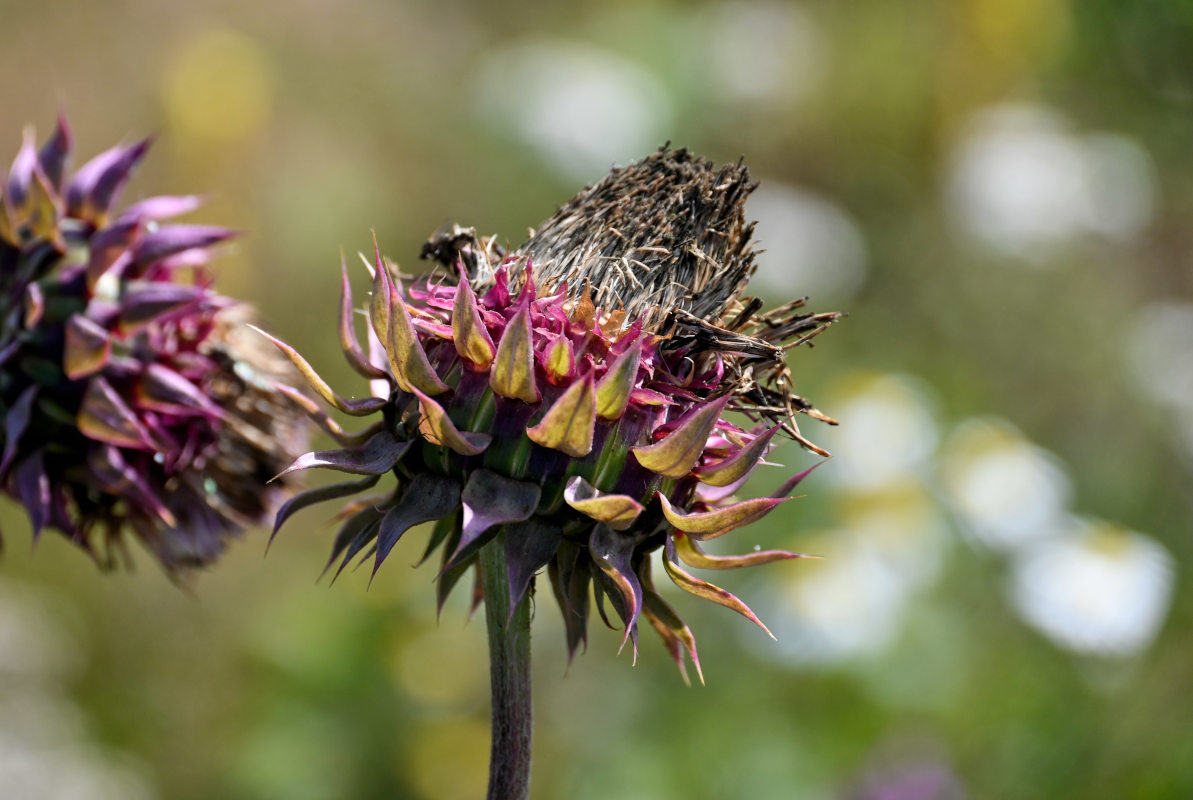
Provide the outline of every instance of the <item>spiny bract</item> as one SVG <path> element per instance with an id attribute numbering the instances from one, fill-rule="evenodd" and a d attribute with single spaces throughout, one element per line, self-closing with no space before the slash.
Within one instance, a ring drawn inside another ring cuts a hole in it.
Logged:
<path id="1" fill-rule="evenodd" d="M 162 225 L 158 221 L 193 211 L 201 201 L 195 196 L 152 197 L 115 214 L 113 207 L 131 172 L 150 146 L 148 140 L 107 150 L 67 177 L 72 138 L 63 120 L 39 151 L 30 130 L 0 189 L 0 410 L 3 421 L 0 485 L 26 508 L 35 534 L 50 525 L 107 565 L 122 546 L 120 532 L 128 527 L 170 572 L 211 561 L 243 526 L 258 522 L 278 507 L 289 487 L 266 482 L 308 445 L 300 412 L 272 382 L 293 372 L 289 364 L 244 328 L 250 309 L 214 292 L 204 266 L 213 247 L 234 235 L 228 229 L 194 225 Z"/>
<path id="2" fill-rule="evenodd" d="M 603 619 L 608 599 L 636 650 L 638 620 L 645 615 L 686 675 L 685 653 L 700 671 L 693 634 L 652 585 L 650 552 L 664 548 L 663 566 L 676 585 L 763 623 L 733 594 L 693 576 L 680 565 L 720 570 L 800 557 L 782 550 L 731 557 L 708 556 L 698 544 L 759 519 L 783 502 L 807 471 L 794 476 L 772 496 L 733 503 L 729 498 L 760 461 L 781 429 L 823 455 L 799 435 L 794 418 L 799 410 L 826 419 L 789 391 L 784 346 L 807 341 L 839 315 L 798 313 L 802 300 L 759 318 L 760 302 L 738 298 L 754 266 L 743 202 L 753 187 L 742 165 L 719 169 L 682 151 L 664 150 L 610 175 L 569 202 L 512 256 L 458 227 L 429 241 L 422 254 L 442 262 L 448 273 L 422 277 L 406 288 L 376 249 L 366 351 L 358 342 L 347 270 L 343 270 L 339 333 L 343 352 L 354 370 L 371 381 L 374 396 L 350 401 L 333 391 L 291 347 L 274 339 L 323 398 L 342 413 L 382 418 L 352 436 L 312 406 L 310 410 L 345 449 L 307 453 L 286 472 L 321 466 L 365 476 L 298 495 L 278 513 L 275 530 L 304 506 L 368 490 L 390 471 L 398 478 L 396 489 L 356 499 L 346 510 L 328 565 L 342 569 L 368 547 L 376 571 L 406 530 L 436 520 L 423 561 L 440 548 L 439 606 L 488 542 L 503 528 L 512 609 L 522 600 L 536 572 L 545 566 L 565 621 L 570 656 L 586 638 L 590 590 Z M 724 417 L 737 410 L 756 423 L 745 430 Z M 476 579 L 473 603 L 483 599 Z"/>

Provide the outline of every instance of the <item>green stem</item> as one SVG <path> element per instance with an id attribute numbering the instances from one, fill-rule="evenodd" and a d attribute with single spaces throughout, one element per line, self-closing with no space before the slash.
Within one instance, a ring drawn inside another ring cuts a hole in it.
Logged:
<path id="1" fill-rule="evenodd" d="M 480 557 L 489 643 L 492 704 L 492 736 L 488 800 L 525 800 L 528 796 L 531 758 L 532 716 L 530 661 L 529 601 L 524 597 L 511 617 L 503 531 L 480 551 Z"/>

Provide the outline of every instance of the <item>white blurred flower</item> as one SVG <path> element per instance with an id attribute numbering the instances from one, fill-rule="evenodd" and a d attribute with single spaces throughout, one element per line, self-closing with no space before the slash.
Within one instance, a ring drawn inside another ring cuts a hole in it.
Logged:
<path id="1" fill-rule="evenodd" d="M 575 42 L 542 38 L 504 47 L 490 53 L 481 62 L 476 91 L 478 110 L 485 121 L 497 123 L 532 146 L 561 173 L 580 180 L 595 181 L 615 163 L 627 163 L 656 148 L 666 140 L 672 114 L 669 97 L 659 80 L 647 69 L 612 52 Z"/>
<path id="2" fill-rule="evenodd" d="M 823 470 L 832 479 L 853 489 L 869 489 L 904 480 L 922 472 L 935 450 L 939 435 L 927 392 L 915 379 L 902 375 L 877 374 L 850 377 L 824 404 L 842 424 L 819 437 L 834 457 Z"/>
<path id="3" fill-rule="evenodd" d="M 777 294 L 811 295 L 819 302 L 844 300 L 853 296 L 866 280 L 866 246 L 858 225 L 842 208 L 815 194 L 775 182 L 764 180 L 747 202 L 747 215 L 757 221 L 755 237 L 757 246 L 764 251 L 757 256 L 758 269 L 756 280 Z"/>
<path id="4" fill-rule="evenodd" d="M 1115 240 L 1130 240 L 1151 221 L 1155 199 L 1155 176 L 1151 160 L 1140 146 L 1125 136 L 1101 133 L 1082 136 L 1071 132 L 1065 118 L 1048 108 L 1032 106 L 1001 106 L 978 113 L 952 154 L 947 189 L 949 207 L 965 230 L 1002 253 L 1043 262 L 1051 249 L 1089 232 Z"/>
<path id="5" fill-rule="evenodd" d="M 851 532 L 835 531 L 809 545 L 807 550 L 825 555 L 823 560 L 801 562 L 797 575 L 773 588 L 772 596 L 755 606 L 760 610 L 769 606 L 771 612 L 763 614 L 778 640 L 761 645 L 747 638 L 763 655 L 794 664 L 832 664 L 879 654 L 891 644 L 901 629 L 904 611 L 912 587 L 907 575 L 900 572 L 877 550 Z"/>
<path id="6" fill-rule="evenodd" d="M 804 96 L 822 74 L 824 63 L 824 40 L 808 13 L 797 4 L 773 2 L 726 2 L 706 7 L 696 20 L 702 45 L 693 49 L 700 54 L 698 66 L 704 76 L 703 83 L 727 99 L 765 102 L 781 98 L 788 104 Z"/>
<path id="7" fill-rule="evenodd" d="M 1017 554 L 1008 587 L 1011 602 L 1022 618 L 1061 646 L 1082 653 L 1127 656 L 1146 649 L 1159 630 L 1169 606 L 1173 584 L 1173 561 L 1163 546 L 1143 534 L 1122 530 L 1105 523 L 1074 520 L 1072 532 L 1060 538 L 1033 543 Z"/>
<path id="8" fill-rule="evenodd" d="M 840 498 L 841 516 L 851 536 L 863 542 L 913 589 L 921 589 L 935 582 L 942 570 L 948 542 L 948 530 L 935 502 L 923 485 L 912 479 L 899 484 L 892 484 L 877 492 L 847 494 Z"/>
<path id="9" fill-rule="evenodd" d="M 15 582 L 0 580 L 0 796 L 5 800 L 149 800 L 154 794 L 140 772 L 87 743 L 85 718 L 62 689 L 62 681 L 77 664 L 79 656 L 77 644 L 52 612 L 53 601 Z"/>
<path id="10" fill-rule="evenodd" d="M 150 800 L 154 795 L 143 778 L 133 769 L 113 762 L 100 753 L 81 746 L 53 746 L 43 745 L 0 733 L 0 785 L 5 800 L 119 800 Z"/>
<path id="11" fill-rule="evenodd" d="M 957 426 L 944 445 L 941 461 L 941 479 L 947 498 L 963 524 L 964 529 L 990 547 L 1006 550 L 1039 538 L 1052 535 L 1063 525 L 1064 514 L 1071 492 L 1068 478 L 1059 460 L 1046 451 L 1032 444 L 1010 423 L 999 419 L 970 419 Z"/>
<path id="12" fill-rule="evenodd" d="M 1129 325 L 1126 340 L 1126 357 L 1138 387 L 1154 401 L 1193 412 L 1193 312 L 1193 302 L 1177 300 L 1161 300 L 1152 303 L 1135 313 Z"/>

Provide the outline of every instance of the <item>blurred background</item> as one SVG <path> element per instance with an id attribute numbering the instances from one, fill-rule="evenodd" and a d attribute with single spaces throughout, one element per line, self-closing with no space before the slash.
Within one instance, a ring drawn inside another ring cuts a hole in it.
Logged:
<path id="1" fill-rule="evenodd" d="M 194 218 L 248 231 L 216 266 L 224 292 L 259 303 L 270 325 L 339 386 L 354 386 L 334 336 L 338 250 L 366 249 L 375 228 L 384 251 L 412 272 L 421 241 L 451 219 L 514 244 L 583 185 L 671 140 L 720 162 L 744 157 L 761 185 L 750 202 L 764 254 L 752 290 L 774 303 L 807 293 L 815 310 L 847 309 L 852 316 L 792 358 L 797 389 L 843 423 L 804 429 L 836 457 L 804 484 L 808 497 L 726 542 L 726 548 L 784 547 L 826 556 L 722 576 L 778 634 L 778 644 L 725 609 L 669 594 L 697 635 L 709 685 L 686 688 L 654 635 L 645 632 L 637 666 L 603 627 L 569 670 L 555 603 L 542 601 L 535 623 L 537 731 L 533 797 L 632 800 L 751 798 L 1168 798 L 1193 796 L 1193 613 L 1190 606 L 1193 425 L 1193 5 L 1181 0 L 1045 0 L 517 3 L 452 0 L 0 2 L 0 151 L 15 155 L 25 123 L 48 133 L 59 109 L 69 114 L 81 158 L 152 132 L 155 148 L 124 197 L 203 191 L 211 200 Z M 51 534 L 31 548 L 23 515 L 6 499 L 0 508 L 7 549 L 0 569 L 0 794 L 9 799 L 118 800 L 480 798 L 489 754 L 484 620 L 466 625 L 462 596 L 435 622 L 431 569 L 409 570 L 424 542 L 409 535 L 369 591 L 363 574 L 316 585 L 333 531 L 308 511 L 265 553 L 265 532 L 252 532 L 219 565 L 180 591 L 145 557 L 132 574 L 98 575 L 85 556 Z M 814 457 L 786 444 L 754 488 L 767 489 Z"/>

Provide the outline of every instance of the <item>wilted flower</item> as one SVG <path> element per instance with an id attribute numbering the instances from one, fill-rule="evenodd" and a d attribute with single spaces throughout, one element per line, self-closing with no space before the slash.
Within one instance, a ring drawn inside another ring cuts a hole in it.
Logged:
<path id="1" fill-rule="evenodd" d="M 799 411 L 825 419 L 790 390 L 785 350 L 816 335 L 839 315 L 802 313 L 800 300 L 759 317 L 760 301 L 739 298 L 753 269 L 752 228 L 744 217 L 744 200 L 753 187 L 744 166 L 715 167 L 685 152 L 664 150 L 610 175 L 569 202 L 513 255 L 459 227 L 430 241 L 422 253 L 448 266 L 448 273 L 418 278 L 406 289 L 377 251 L 366 350 L 358 342 L 347 274 L 344 270 L 339 336 L 347 361 L 374 386 L 374 396 L 350 401 L 333 391 L 292 348 L 275 340 L 327 402 L 348 415 L 382 417 L 359 434 L 347 435 L 327 417 L 323 422 L 345 449 L 308 453 L 287 471 L 323 466 L 366 477 L 313 490 L 290 500 L 277 516 L 277 527 L 305 506 L 367 490 L 392 471 L 398 488 L 352 502 L 330 556 L 342 568 L 368 547 L 376 571 L 402 535 L 415 524 L 436 521 L 424 559 L 440 548 L 439 603 L 477 561 L 479 550 L 503 529 L 511 609 L 518 606 L 538 569 L 546 567 L 565 621 L 570 654 L 585 640 L 591 590 L 602 618 L 608 600 L 635 646 L 640 616 L 651 622 L 686 675 L 685 652 L 700 669 L 692 633 L 653 587 L 650 553 L 663 547 L 665 569 L 676 585 L 761 622 L 739 598 L 690 574 L 682 565 L 723 570 L 799 556 L 783 550 L 734 557 L 708 556 L 698 544 L 757 520 L 783 502 L 805 471 L 769 497 L 733 502 L 729 498 L 763 456 L 780 429 L 821 454 L 800 435 L 794 419 Z M 740 411 L 750 423 L 742 428 L 724 415 Z"/>
<path id="2" fill-rule="evenodd" d="M 129 175 L 149 147 L 148 141 L 104 151 L 67 179 L 72 137 L 63 121 L 39 151 L 30 131 L 3 184 L 0 210 L 0 410 L 3 421 L 0 485 L 26 508 L 36 536 L 46 525 L 57 529 L 105 563 L 111 563 L 121 530 L 129 528 L 169 571 L 208 562 L 220 553 L 227 538 L 275 509 L 287 487 L 267 482 L 307 445 L 291 401 L 272 384 L 291 367 L 245 328 L 251 310 L 214 292 L 204 266 L 213 247 L 234 235 L 228 229 L 194 225 L 159 225 L 160 220 L 193 211 L 201 202 L 194 196 L 152 197 L 116 213 L 112 209 Z"/>

